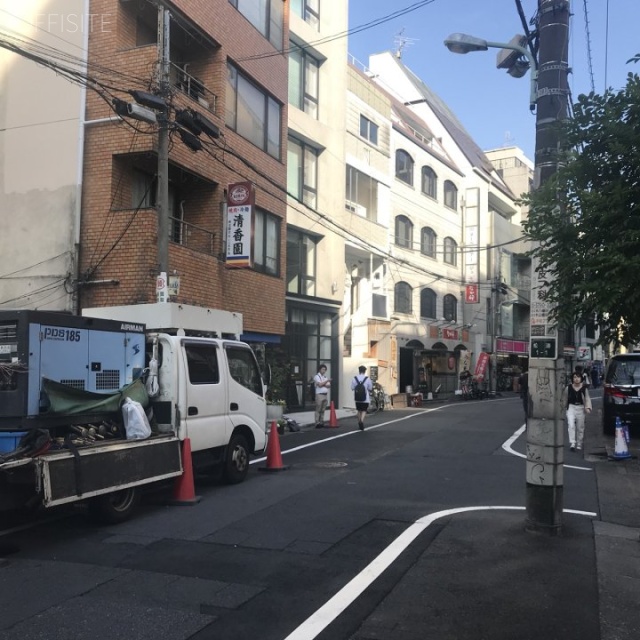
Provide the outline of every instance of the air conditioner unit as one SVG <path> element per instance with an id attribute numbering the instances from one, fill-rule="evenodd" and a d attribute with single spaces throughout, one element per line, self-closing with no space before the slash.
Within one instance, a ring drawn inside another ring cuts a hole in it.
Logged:
<path id="1" fill-rule="evenodd" d="M 345 208 L 349 211 L 358 215 L 365 218 L 367 217 L 367 208 L 357 203 L 347 200 L 345 202 Z"/>

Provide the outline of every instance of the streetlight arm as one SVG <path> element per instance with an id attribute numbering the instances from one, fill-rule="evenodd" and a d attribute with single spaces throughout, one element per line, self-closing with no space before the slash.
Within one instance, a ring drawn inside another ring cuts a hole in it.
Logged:
<path id="1" fill-rule="evenodd" d="M 465 54 L 470 52 L 479 51 L 485 51 L 489 48 L 507 49 L 512 50 L 525 57 L 529 63 L 531 70 L 530 97 L 530 108 L 533 112 L 537 99 L 537 83 L 538 71 L 535 59 L 530 51 L 524 47 L 514 43 L 515 37 L 511 42 L 507 43 L 489 41 L 473 36 L 461 33 L 454 33 L 444 40 L 445 46 L 453 53 Z"/>

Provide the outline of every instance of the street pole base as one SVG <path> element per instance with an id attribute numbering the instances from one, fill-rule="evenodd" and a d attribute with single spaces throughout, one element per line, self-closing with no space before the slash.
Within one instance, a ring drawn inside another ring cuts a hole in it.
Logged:
<path id="1" fill-rule="evenodd" d="M 540 486 L 527 483 L 526 488 L 526 513 L 525 528 L 526 532 L 543 534 L 552 537 L 561 535 L 562 531 L 563 486 Z"/>

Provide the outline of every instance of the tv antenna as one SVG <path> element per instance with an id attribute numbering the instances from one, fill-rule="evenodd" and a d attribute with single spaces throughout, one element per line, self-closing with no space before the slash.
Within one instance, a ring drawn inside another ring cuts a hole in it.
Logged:
<path id="1" fill-rule="evenodd" d="M 404 26 L 395 36 L 394 40 L 394 44 L 396 48 L 395 53 L 395 58 L 401 59 L 402 57 L 403 49 L 413 44 L 419 40 L 417 39 L 408 37 L 404 35 L 405 30 Z"/>

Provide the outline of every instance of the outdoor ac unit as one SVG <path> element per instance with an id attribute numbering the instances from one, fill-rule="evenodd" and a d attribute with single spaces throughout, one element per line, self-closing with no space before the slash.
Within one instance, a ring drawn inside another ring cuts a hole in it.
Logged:
<path id="1" fill-rule="evenodd" d="M 345 202 L 345 207 L 347 210 L 360 216 L 366 218 L 367 214 L 367 208 L 357 203 L 347 200 Z"/>

